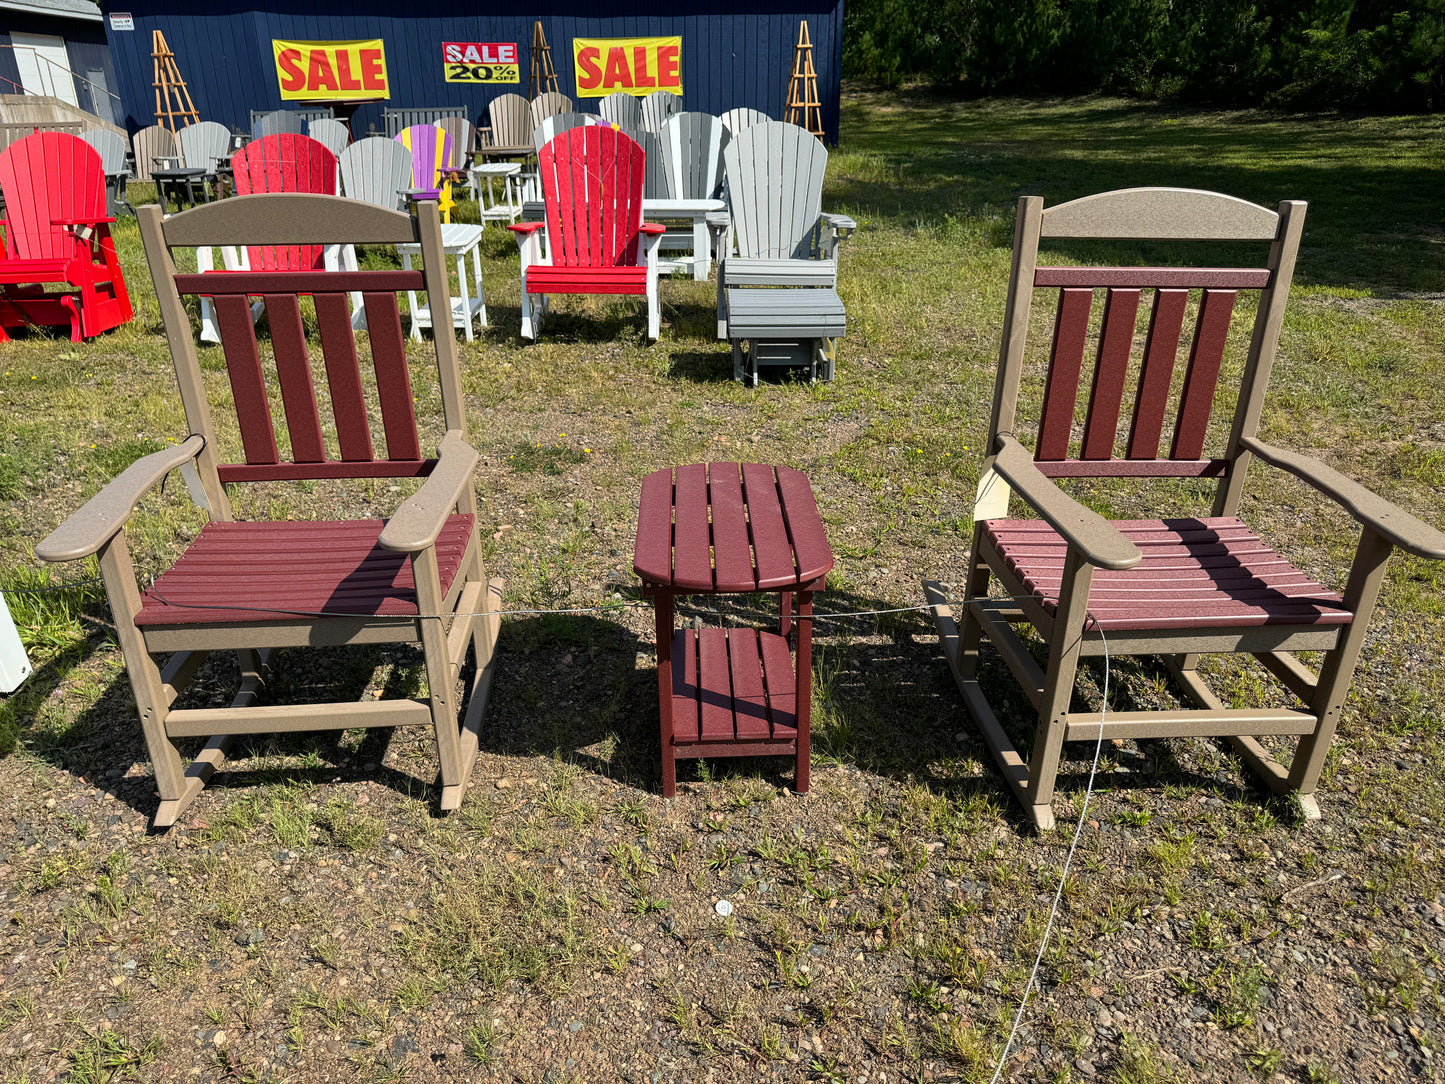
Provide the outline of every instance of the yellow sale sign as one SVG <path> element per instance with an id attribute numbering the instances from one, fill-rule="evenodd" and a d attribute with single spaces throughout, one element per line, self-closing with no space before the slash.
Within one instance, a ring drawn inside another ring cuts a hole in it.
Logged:
<path id="1" fill-rule="evenodd" d="M 364 100 L 389 98 L 383 40 L 311 42 L 273 39 L 273 50 L 282 100 Z"/>
<path id="2" fill-rule="evenodd" d="M 573 38 L 573 46 L 577 93 L 579 97 L 605 97 L 619 90 L 640 97 L 660 90 L 682 95 L 680 70 L 681 36 L 636 38 Z"/>

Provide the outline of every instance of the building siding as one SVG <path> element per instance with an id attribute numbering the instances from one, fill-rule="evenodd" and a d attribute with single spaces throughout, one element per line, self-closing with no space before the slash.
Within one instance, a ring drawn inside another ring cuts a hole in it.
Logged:
<path id="1" fill-rule="evenodd" d="M 0 93 L 16 93 L 20 77 L 11 42 L 11 32 L 52 35 L 64 39 L 71 71 L 82 79 L 89 70 L 105 71 L 107 85 L 112 93 L 120 93 L 116 88 L 117 76 L 102 23 L 8 10 L 0 14 L 4 24 L 0 28 L 0 47 L 0 66 Z M 91 94 L 88 86 L 78 78 L 74 82 L 77 101 L 82 109 L 91 109 Z M 109 99 L 112 110 L 97 113 L 103 119 L 112 120 L 111 112 L 120 113 L 113 99 Z"/>
<path id="2" fill-rule="evenodd" d="M 800 19 L 808 20 L 818 77 L 824 127 L 830 141 L 837 141 L 843 0 L 788 0 L 790 11 L 778 12 L 755 0 L 707 6 L 597 2 L 554 5 L 522 16 L 472 14 L 429 0 L 406 4 L 407 16 L 363 0 L 350 5 L 333 0 L 277 0 L 264 12 L 243 0 L 160 0 L 152 5 L 132 5 L 135 31 L 107 31 L 127 114 L 124 122 L 132 131 L 154 123 L 153 62 L 150 55 L 152 29 L 164 32 L 200 117 L 247 129 L 251 110 L 283 108 L 271 53 L 271 39 L 316 40 L 384 39 L 391 99 L 361 106 L 352 126 L 358 136 L 374 125 L 380 130 L 382 108 L 466 106 L 475 122 L 496 94 L 527 91 L 533 24 L 542 20 L 562 92 L 575 99 L 571 46 L 572 38 L 682 35 L 683 107 L 716 114 L 740 105 L 782 116 Z M 440 52 L 442 41 L 516 41 L 520 47 L 521 85 L 472 86 L 445 83 Z"/>

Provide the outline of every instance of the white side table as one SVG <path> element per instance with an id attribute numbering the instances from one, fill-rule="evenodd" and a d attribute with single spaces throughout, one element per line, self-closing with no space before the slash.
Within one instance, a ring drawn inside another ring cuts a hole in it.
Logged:
<path id="1" fill-rule="evenodd" d="M 710 233 L 704 217 L 709 213 L 724 210 L 726 205 L 721 199 L 683 199 L 643 198 L 643 219 L 649 222 L 690 221 L 692 226 L 691 261 L 693 276 L 696 281 L 708 280 L 711 264 L 711 248 Z M 658 252 L 679 251 L 689 247 L 684 234 L 670 231 L 662 239 Z M 684 266 L 688 260 L 662 257 L 659 261 L 659 272 L 668 272 Z"/>
<path id="2" fill-rule="evenodd" d="M 468 168 L 469 182 L 472 198 L 478 202 L 483 222 L 496 221 L 515 223 L 521 215 L 521 183 L 522 165 L 516 162 L 494 162 L 477 164 Z M 502 203 L 497 200 L 494 185 L 499 179 L 502 183 Z M 486 199 L 481 196 L 482 180 L 486 182 Z"/>
<path id="3" fill-rule="evenodd" d="M 466 341 L 474 341 L 473 318 L 479 316 L 481 328 L 488 327 L 488 321 L 484 301 L 479 247 L 483 232 L 483 225 L 451 223 L 441 227 L 445 256 L 455 256 L 460 295 L 451 299 L 452 326 L 464 328 Z M 411 337 L 420 340 L 422 327 L 434 327 L 430 305 L 419 305 L 414 291 L 408 291 Z M 405 270 L 410 270 L 412 256 L 421 254 L 418 244 L 398 245 Z M 471 254 L 477 295 L 471 297 L 466 268 L 466 255 Z"/>

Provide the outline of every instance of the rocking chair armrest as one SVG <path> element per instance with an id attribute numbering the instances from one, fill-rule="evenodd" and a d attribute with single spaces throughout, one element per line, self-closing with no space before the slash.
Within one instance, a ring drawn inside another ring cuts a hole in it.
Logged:
<path id="1" fill-rule="evenodd" d="M 507 229 L 519 235 L 528 235 L 540 229 L 545 229 L 546 222 L 521 222 L 507 225 Z M 519 237 L 519 244 L 521 240 L 525 237 Z"/>
<path id="2" fill-rule="evenodd" d="M 639 227 L 641 233 L 652 236 L 660 236 L 666 232 L 666 226 L 656 223 L 642 222 Z"/>
<path id="3" fill-rule="evenodd" d="M 180 444 L 162 449 L 138 459 L 75 512 L 36 547 L 36 553 L 42 560 L 53 563 L 80 559 L 94 554 L 122 530 L 141 498 L 172 470 L 194 460 L 205 446 L 204 437 L 193 434 Z"/>
<path id="4" fill-rule="evenodd" d="M 102 224 L 115 224 L 116 218 L 105 216 L 70 218 L 52 219 L 52 225 L 71 227 L 76 226 L 90 226 Z"/>
<path id="5" fill-rule="evenodd" d="M 998 436 L 999 449 L 993 467 L 1045 521 L 1071 546 L 1079 551 L 1089 565 L 1099 568 L 1117 570 L 1132 568 L 1142 562 L 1142 553 L 1105 518 L 1073 499 L 1037 468 L 1030 453 L 1011 436 Z"/>
<path id="6" fill-rule="evenodd" d="M 1380 497 L 1359 483 L 1315 459 L 1267 444 L 1255 438 L 1246 436 L 1239 443 L 1268 464 L 1292 474 L 1341 505 L 1359 522 L 1414 556 L 1445 560 L 1445 533 Z"/>
<path id="7" fill-rule="evenodd" d="M 714 231 L 726 229 L 730 225 L 731 217 L 730 212 L 726 210 L 720 211 L 705 212 L 705 221 L 708 227 Z"/>
<path id="8" fill-rule="evenodd" d="M 839 240 L 847 238 L 858 226 L 857 222 L 850 216 L 834 213 L 824 213 L 820 216 L 824 225 L 835 233 Z"/>
<path id="9" fill-rule="evenodd" d="M 383 548 L 394 552 L 413 553 L 427 549 L 433 545 L 462 494 L 472 482 L 479 455 L 465 440 L 459 431 L 453 429 L 445 435 L 440 444 L 437 464 L 420 489 L 397 508 L 381 532 L 378 541 Z"/>

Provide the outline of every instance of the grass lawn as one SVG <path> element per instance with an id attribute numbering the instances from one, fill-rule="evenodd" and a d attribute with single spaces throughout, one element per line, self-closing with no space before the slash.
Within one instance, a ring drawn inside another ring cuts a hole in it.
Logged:
<path id="1" fill-rule="evenodd" d="M 683 762 L 677 800 L 661 800 L 652 625 L 630 569 L 638 483 L 652 469 L 707 458 L 791 463 L 811 474 L 837 561 L 822 611 L 881 610 L 919 602 L 924 577 L 957 583 L 965 562 L 1019 194 L 1041 193 L 1049 203 L 1126 185 L 1205 186 L 1262 203 L 1309 200 L 1304 241 L 1261 436 L 1320 457 L 1437 526 L 1445 523 L 1445 145 L 1439 117 L 1356 117 L 1200 112 L 1109 99 L 968 101 L 850 91 L 823 205 L 862 224 L 843 249 L 839 288 L 851 315 L 834 384 L 734 385 L 728 346 L 714 339 L 714 285 L 679 278 L 662 283 L 664 336 L 648 347 L 640 304 L 564 298 L 535 346 L 519 342 L 517 246 L 498 228 L 483 240 L 489 330 L 462 350 L 489 571 L 506 577 L 509 609 L 616 605 L 608 614 L 508 618 L 474 782 L 460 814 L 435 816 L 435 755 L 426 732 L 357 732 L 245 743 L 172 831 L 149 832 L 155 789 L 102 595 L 94 586 L 8 597 L 37 670 L 1 707 L 0 879 L 0 1080 L 370 1080 L 989 1080 L 1023 993 L 1082 798 L 1092 747 L 1068 746 L 1054 832 L 1031 832 L 969 723 L 925 613 L 827 619 L 816 632 L 813 792 L 793 797 L 788 761 Z M 1444 1035 L 1444 565 L 1395 557 L 1320 792 L 1324 820 L 1303 824 L 1213 740 L 1109 744 L 1039 984 L 1011 1052 L 1006 1079 L 1050 1081 L 1440 1080 Z M 93 575 L 93 566 L 41 569 L 32 547 L 135 457 L 186 435 L 135 225 L 116 227 L 137 319 L 83 346 L 43 336 L 0 346 L 0 586 L 8 591 Z M 1255 466 L 1242 515 L 1312 573 L 1340 587 L 1357 539 L 1350 519 L 1280 474 Z M 363 651 L 290 652 L 267 691 L 277 702 L 420 687 L 416 653 Z M 383 485 L 255 486 L 236 494 L 238 516 L 384 515 L 410 489 Z M 162 570 L 203 522 L 175 478 L 136 513 L 130 543 L 142 577 Z M 1122 661 L 1109 675 L 1117 704 L 1169 696 L 1155 669 Z M 1262 669 L 1207 663 L 1223 698 L 1244 705 L 1269 696 Z M 1148 508 L 1135 488 L 1094 486 L 1085 499 L 1118 516 Z M 238 679 L 234 663 L 207 663 L 190 697 L 221 700 Z M 420 351 L 412 374 L 432 441 L 437 401 Z M 736 621 L 768 602 L 688 607 L 703 622 Z M 1171 508 L 1198 510 L 1203 489 L 1176 483 L 1158 489 Z M 206 379 L 224 396 L 224 360 L 206 349 Z M 1081 674 L 1080 697 L 1097 698 L 1102 668 Z"/>

